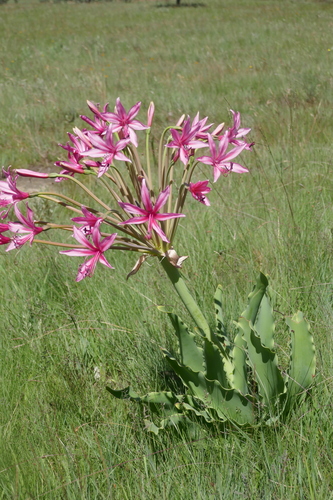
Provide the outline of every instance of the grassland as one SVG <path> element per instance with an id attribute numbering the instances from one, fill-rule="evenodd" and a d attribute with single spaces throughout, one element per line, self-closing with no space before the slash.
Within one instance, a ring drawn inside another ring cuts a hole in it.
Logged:
<path id="1" fill-rule="evenodd" d="M 229 120 L 229 108 L 242 112 L 242 125 L 252 127 L 251 137 L 256 143 L 255 150 L 243 158 L 251 174 L 228 176 L 214 186 L 211 209 L 193 208 L 184 221 L 175 243 L 179 253 L 191 255 L 183 269 L 196 298 L 208 314 L 213 314 L 211 299 L 218 282 L 224 287 L 226 317 L 231 331 L 259 270 L 269 275 L 278 322 L 277 335 L 281 360 L 289 342 L 282 324 L 282 315 L 301 309 L 309 320 L 317 347 L 318 374 L 312 396 L 283 427 L 255 429 L 251 434 L 231 429 L 192 434 L 149 436 L 144 428 L 142 411 L 132 403 L 113 401 L 105 390 L 106 382 L 117 388 L 130 384 L 140 393 L 165 386 L 164 366 L 158 346 L 174 346 L 173 333 L 155 305 L 176 303 L 171 288 L 154 260 L 129 281 L 124 278 L 135 262 L 131 254 L 110 254 L 115 271 L 98 269 L 93 279 L 74 283 L 78 262 L 43 247 L 24 248 L 17 254 L 0 252 L 0 378 L 0 499 L 165 499 L 169 500 L 208 499 L 333 499 L 332 400 L 332 211 L 333 189 L 332 165 L 333 3 L 309 1 L 207 0 L 204 6 L 174 8 L 161 0 L 80 4 L 70 3 L 35 3 L 27 0 L 0 6 L 0 127 L 0 157 L 2 165 L 24 168 L 50 169 L 54 161 L 63 155 L 56 143 L 66 142 L 66 132 L 80 124 L 79 115 L 87 112 L 85 100 L 113 103 L 119 95 L 126 108 L 141 100 L 145 109 L 153 99 L 156 106 L 156 138 L 163 125 L 175 122 L 182 113 L 208 115 L 213 123 Z M 45 218 L 62 214 L 38 202 L 35 207 Z M 96 365 L 101 369 L 101 380 L 93 376 Z"/>

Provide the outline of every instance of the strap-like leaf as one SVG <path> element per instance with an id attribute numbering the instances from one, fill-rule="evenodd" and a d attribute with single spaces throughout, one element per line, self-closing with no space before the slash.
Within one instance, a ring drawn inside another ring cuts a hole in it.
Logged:
<path id="1" fill-rule="evenodd" d="M 141 401 L 141 397 L 136 394 L 129 386 L 123 389 L 117 390 L 115 390 L 107 386 L 106 389 L 109 392 L 115 397 L 118 399 L 127 399 L 135 401 Z"/>
<path id="2" fill-rule="evenodd" d="M 262 345 L 260 338 L 255 333 L 252 329 L 249 322 L 245 318 L 240 318 L 238 325 L 243 330 L 243 336 L 247 343 L 247 350 L 249 362 L 259 386 L 259 391 L 266 404 L 270 406 L 276 402 L 278 397 L 285 391 L 284 381 L 277 364 L 277 356 L 275 352 Z"/>
<path id="3" fill-rule="evenodd" d="M 172 355 L 163 349 L 163 353 L 174 370 L 178 374 L 193 396 L 201 400 L 206 408 L 213 408 L 217 413 L 221 420 L 229 419 L 234 421 L 241 425 L 248 423 L 253 423 L 254 419 L 252 403 L 249 398 L 245 398 L 236 391 L 232 389 L 226 389 L 222 387 L 220 383 L 216 380 L 211 381 L 206 378 L 202 372 L 194 372 L 189 367 L 180 365 Z"/>
<path id="4" fill-rule="evenodd" d="M 264 276 L 261 272 L 255 286 L 253 290 L 248 297 L 248 305 L 245 311 L 240 315 L 249 321 L 253 324 L 255 324 L 259 308 L 261 304 L 262 299 L 265 294 L 268 285 L 268 281 L 265 275 Z"/>
<path id="5" fill-rule="evenodd" d="M 248 394 L 247 375 L 247 367 L 246 362 L 247 358 L 246 349 L 247 344 L 243 337 L 241 328 L 236 335 L 234 341 L 234 347 L 232 352 L 232 356 L 234 368 L 232 380 L 232 387 L 238 390 L 242 394 Z"/>
<path id="6" fill-rule="evenodd" d="M 272 314 L 272 309 L 267 296 L 266 291 L 268 284 L 267 279 L 261 272 L 254 289 L 249 296 L 249 302 L 238 323 L 243 333 L 243 338 L 247 344 L 247 351 L 249 362 L 259 386 L 259 391 L 265 402 L 270 406 L 276 402 L 280 395 L 285 391 L 285 387 L 282 375 L 278 367 L 278 361 L 276 353 L 272 350 L 271 346 L 274 346 L 274 322 Z"/>
<path id="7" fill-rule="evenodd" d="M 196 409 L 196 407 L 189 404 L 185 402 L 183 402 L 181 406 L 186 410 L 189 411 L 193 412 L 196 416 L 200 418 L 204 418 L 207 423 L 212 423 L 214 420 L 208 412 L 204 410 L 200 410 Z M 226 420 L 225 417 L 224 420 Z"/>
<path id="8" fill-rule="evenodd" d="M 252 327 L 260 337 L 262 344 L 272 350 L 274 349 L 274 338 L 275 324 L 273 316 L 273 309 L 270 302 L 266 291 L 261 300 L 259 309 L 256 316 L 255 323 L 251 325 Z"/>
<path id="9" fill-rule="evenodd" d="M 157 405 L 163 405 L 164 408 L 167 409 L 175 408 L 175 404 L 179 401 L 179 398 L 170 391 L 153 392 L 149 393 L 144 396 L 139 396 L 129 387 L 119 390 L 115 390 L 109 387 L 105 388 L 114 396 L 119 399 L 127 399 L 129 400 L 148 404 L 150 408 L 154 411 L 158 411 Z"/>
<path id="10" fill-rule="evenodd" d="M 287 387 L 287 397 L 288 399 L 287 406 L 290 406 L 297 396 L 306 392 L 306 390 L 313 382 L 313 378 L 315 374 L 315 366 L 316 364 L 315 351 L 312 334 L 311 335 L 309 325 L 303 316 L 303 313 L 299 311 L 291 318 L 286 318 L 286 322 L 290 329 L 291 335 L 291 346 L 292 348 L 290 369 L 288 374 Z"/>
<path id="11" fill-rule="evenodd" d="M 230 388 L 230 376 L 232 379 L 233 371 L 233 366 L 227 357 L 222 355 L 220 350 L 218 346 L 214 344 L 207 339 L 204 339 L 204 353 L 206 364 L 206 370 L 205 374 L 207 379 L 212 380 L 218 380 L 224 389 Z M 226 372 L 226 368 L 229 369 L 229 373 Z"/>
<path id="12" fill-rule="evenodd" d="M 205 369 L 203 351 L 201 348 L 199 348 L 195 341 L 195 335 L 189 332 L 187 327 L 180 319 L 177 315 L 172 313 L 168 313 L 178 338 L 179 343 L 180 359 L 182 364 L 190 367 L 194 371 L 204 371 Z"/>
<path id="13" fill-rule="evenodd" d="M 145 419 L 146 430 L 153 433 L 157 435 L 161 430 L 172 427 L 178 429 L 185 424 L 188 427 L 195 425 L 185 415 L 178 413 L 170 415 L 164 419 L 160 423 L 160 427 L 156 426 L 157 425 L 153 422 Z"/>
<path id="14" fill-rule="evenodd" d="M 222 302 L 222 297 L 223 291 L 221 285 L 218 286 L 214 295 L 215 320 L 216 326 L 216 335 L 219 341 L 224 345 L 230 345 L 226 334 L 226 330 L 224 322 Z"/>

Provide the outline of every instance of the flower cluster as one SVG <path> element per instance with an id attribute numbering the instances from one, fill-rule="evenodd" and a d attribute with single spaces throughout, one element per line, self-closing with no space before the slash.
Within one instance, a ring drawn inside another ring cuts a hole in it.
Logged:
<path id="1" fill-rule="evenodd" d="M 213 183 L 222 175 L 248 172 L 247 168 L 233 161 L 243 150 L 250 150 L 253 145 L 244 139 L 251 129 L 240 127 L 240 114 L 231 110 L 234 124 L 225 130 L 224 123 L 214 128 L 212 124 L 207 124 L 208 117 L 200 119 L 199 113 L 192 119 L 183 115 L 175 126 L 169 126 L 163 131 L 159 144 L 157 165 L 151 163 L 151 149 L 150 136 L 154 113 L 154 103 L 150 104 L 147 114 L 147 125 L 136 119 L 142 103 L 137 103 L 127 112 L 118 97 L 116 101 L 114 112 L 110 112 L 107 104 L 103 108 L 88 101 L 88 106 L 94 117 L 80 116 L 88 128 L 74 128 L 73 133 L 68 134 L 69 142 L 60 145 L 67 153 L 67 159 L 55 161 L 55 166 L 61 169 L 60 173 L 45 173 L 22 169 L 3 169 L 5 180 L 0 181 L 0 220 L 0 245 L 8 244 L 7 251 L 20 247 L 26 243 L 48 244 L 72 248 L 60 252 L 71 256 L 92 257 L 79 266 L 77 281 L 93 275 L 97 261 L 112 269 L 104 254 L 109 249 L 131 250 L 142 254 L 129 275 L 134 274 L 148 255 L 166 258 L 176 267 L 180 267 L 185 257 L 179 257 L 173 247 L 173 242 L 180 218 L 186 217 L 183 211 L 188 192 L 197 201 L 205 205 L 211 205 L 207 197 L 211 189 L 209 180 L 194 180 L 196 168 L 200 163 L 212 167 Z M 16 186 L 19 176 L 35 178 L 53 178 L 57 183 L 66 179 L 77 184 L 91 199 L 91 206 L 86 206 L 58 191 L 26 193 Z M 27 202 L 24 216 L 18 205 L 23 201 L 35 197 L 40 197 L 63 206 L 76 215 L 67 225 L 35 220 L 33 213 Z M 55 229 L 70 232 L 79 245 L 35 239 L 40 233 Z M 77 177 L 91 175 L 106 188 L 109 194 L 107 201 L 103 200 Z M 139 142 L 136 131 L 145 131 L 145 164 L 141 162 L 142 154 L 138 152 Z M 17 220 L 4 222 L 13 211 Z M 198 156 L 197 151 L 207 149 L 206 155 Z"/>

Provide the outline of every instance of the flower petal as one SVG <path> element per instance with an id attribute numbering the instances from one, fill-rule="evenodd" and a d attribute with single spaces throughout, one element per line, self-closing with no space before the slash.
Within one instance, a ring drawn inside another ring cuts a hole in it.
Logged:
<path id="1" fill-rule="evenodd" d="M 170 186 L 168 186 L 158 195 L 155 205 L 154 210 L 155 214 L 157 212 L 163 207 L 167 200 L 170 194 Z"/>

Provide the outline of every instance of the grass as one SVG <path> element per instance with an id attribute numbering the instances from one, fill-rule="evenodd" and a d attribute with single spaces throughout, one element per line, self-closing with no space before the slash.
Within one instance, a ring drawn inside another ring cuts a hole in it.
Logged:
<path id="1" fill-rule="evenodd" d="M 332 128 L 332 3 L 311 1 L 207 0 L 204 6 L 171 8 L 171 2 L 51 3 L 34 3 L 29 0 L 1 5 L 0 139 L 2 164 L 25 168 L 52 169 L 53 161 L 64 156 L 56 144 L 66 140 L 66 132 L 80 124 L 79 114 L 87 113 L 84 100 L 113 103 L 119 95 L 127 108 L 142 99 L 144 110 L 153 99 L 156 106 L 156 138 L 163 125 L 175 122 L 182 113 L 207 115 L 216 123 L 228 119 L 229 108 L 241 111 L 243 125 L 252 127 L 251 139 L 256 142 L 255 151 L 243 157 L 252 174 L 224 178 L 214 185 L 211 209 L 192 205 L 177 235 L 177 251 L 190 255 L 183 270 L 198 301 L 212 318 L 212 296 L 218 282 L 224 287 L 226 317 L 231 332 L 259 270 L 269 274 L 278 322 L 277 340 L 281 348 L 281 360 L 289 340 L 282 326 L 282 315 L 302 309 L 311 325 L 317 348 L 318 374 L 312 396 L 283 427 L 255 429 L 251 432 L 214 429 L 208 433 L 150 436 L 144 430 L 145 411 L 130 403 L 114 401 L 105 390 L 106 383 L 122 388 L 130 383 L 139 393 L 165 387 L 165 369 L 158 346 L 175 346 L 172 331 L 155 306 L 160 303 L 175 304 L 172 289 L 154 260 L 127 282 L 124 278 L 136 260 L 131 254 L 110 254 L 115 271 L 99 269 L 93 279 L 76 284 L 74 280 L 79 259 L 70 259 L 46 248 L 25 248 L 17 254 L 0 253 L 1 312 L 0 391 L 1 410 L 0 469 L 0 499 L 171 499 L 328 499 L 333 498 L 332 463 L 332 195 L 331 156 Z M 60 216 L 36 202 L 35 208 L 48 217 Z M 95 380 L 94 367 L 101 369 L 101 379 Z"/>

